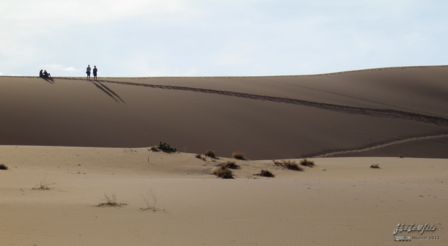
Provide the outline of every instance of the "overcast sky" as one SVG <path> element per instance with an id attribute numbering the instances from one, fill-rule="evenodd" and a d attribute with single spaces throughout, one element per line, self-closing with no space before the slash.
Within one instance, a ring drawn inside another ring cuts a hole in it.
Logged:
<path id="1" fill-rule="evenodd" d="M 0 0 L 0 75 L 37 75 L 39 68 L 45 68 L 55 76 L 84 76 L 85 67 L 89 64 L 98 66 L 100 76 L 166 76 L 261 75 L 310 74 L 377 67 L 448 64 L 448 1 L 444 0 L 326 0 L 125 0 Z"/>

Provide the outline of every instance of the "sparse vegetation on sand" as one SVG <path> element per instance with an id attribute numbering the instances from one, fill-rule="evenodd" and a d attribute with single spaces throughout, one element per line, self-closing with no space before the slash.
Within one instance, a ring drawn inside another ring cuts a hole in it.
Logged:
<path id="1" fill-rule="evenodd" d="M 205 155 L 204 157 L 202 154 L 196 154 L 195 156 L 196 158 L 201 160 L 206 161 Z"/>
<path id="2" fill-rule="evenodd" d="M 4 164 L 0 164 L 0 170 L 8 170 L 8 167 Z"/>
<path id="3" fill-rule="evenodd" d="M 243 153 L 235 152 L 233 154 L 232 152 L 232 157 L 235 159 L 242 160 L 246 160 L 246 158 Z"/>
<path id="4" fill-rule="evenodd" d="M 204 155 L 213 159 L 217 159 L 216 154 L 215 155 L 214 151 L 210 150 L 208 151 L 207 151 Z"/>
<path id="5" fill-rule="evenodd" d="M 177 149 L 168 144 L 169 143 L 164 142 L 160 142 L 158 146 L 153 146 L 149 149 L 152 151 L 157 152 L 161 151 L 167 153 L 172 153 L 177 152 Z"/>
<path id="6" fill-rule="evenodd" d="M 230 161 L 229 161 L 222 163 L 218 164 L 219 168 L 220 167 L 231 169 L 240 169 L 240 166 L 234 162 Z"/>
<path id="7" fill-rule="evenodd" d="M 145 206 L 139 209 L 142 211 L 150 211 L 154 212 L 163 211 L 163 212 L 166 210 L 157 207 L 157 202 L 158 202 L 157 198 L 153 192 L 151 190 L 150 196 L 151 194 L 151 198 L 150 200 L 147 196 L 143 196 L 143 199 L 145 203 Z"/>
<path id="8" fill-rule="evenodd" d="M 35 190 L 46 191 L 51 189 L 48 184 L 41 182 L 40 184 L 32 188 L 32 190 Z"/>
<path id="9" fill-rule="evenodd" d="M 280 161 L 274 160 L 274 165 L 291 170 L 298 171 L 303 171 L 303 168 L 298 165 L 295 161 L 286 160 L 282 160 Z"/>
<path id="10" fill-rule="evenodd" d="M 379 164 L 373 164 L 369 166 L 371 167 L 369 168 L 376 169 L 380 169 L 380 168 Z"/>
<path id="11" fill-rule="evenodd" d="M 271 172 L 268 170 L 261 170 L 260 173 L 254 174 L 257 176 L 266 177 L 270 177 L 272 178 L 276 176 Z"/>
<path id="12" fill-rule="evenodd" d="M 315 163 L 312 161 L 306 160 L 308 159 L 303 159 L 300 163 L 302 166 L 311 167 L 311 168 L 315 166 Z"/>
<path id="13" fill-rule="evenodd" d="M 234 178 L 233 173 L 229 168 L 223 167 L 218 167 L 213 170 L 213 174 L 218 177 L 224 179 L 232 179 Z"/>
<path id="14" fill-rule="evenodd" d="M 104 197 L 105 197 L 105 201 L 101 203 L 98 204 L 97 207 L 122 207 L 127 205 L 127 203 L 122 202 L 118 202 L 115 195 L 114 194 L 110 195 L 111 196 L 105 194 Z"/>

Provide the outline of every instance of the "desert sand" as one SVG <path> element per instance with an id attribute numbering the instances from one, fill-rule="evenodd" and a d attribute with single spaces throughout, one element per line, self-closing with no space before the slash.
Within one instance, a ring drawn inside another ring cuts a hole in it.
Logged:
<path id="1" fill-rule="evenodd" d="M 262 77 L 117 78 L 101 78 L 97 83 L 80 78 L 56 77 L 53 82 L 31 77 L 0 77 L 0 162 L 9 168 L 0 172 L 0 245 L 237 245 L 448 245 L 448 239 L 448 102 L 448 66 L 375 69 L 318 75 Z M 392 233 L 398 223 L 413 224 L 431 224 L 437 226 L 437 240 L 414 240 L 410 242 L 395 242 Z M 234 171 L 235 179 L 220 179 L 211 174 L 218 164 L 232 160 L 241 167 Z M 290 170 L 274 165 L 273 160 L 285 159 L 298 163 L 305 157 L 314 162 L 315 167 L 302 167 L 303 171 Z M 165 141 L 179 149 L 176 153 L 154 152 L 150 147 Z M 219 158 L 197 159 L 196 154 L 214 150 Z M 276 177 L 272 178 L 256 176 L 262 169 L 271 171 Z M 241 152 L 250 160 L 236 160 L 231 157 L 233 152 Z M 378 164 L 380 168 L 369 168 L 373 164 Z"/>
<path id="2" fill-rule="evenodd" d="M 5 245 L 231 245 L 396 245 L 391 234 L 397 223 L 431 223 L 439 226 L 439 240 L 429 241 L 412 241 L 406 245 L 446 245 L 448 241 L 447 233 L 448 215 L 446 208 L 448 201 L 448 164 L 446 159 L 377 158 L 313 158 L 316 166 L 300 172 L 282 169 L 273 165 L 271 161 L 237 161 L 241 168 L 235 171 L 236 179 L 229 180 L 219 179 L 210 174 L 215 165 L 227 159 L 201 161 L 192 154 L 151 152 L 147 149 L 48 147 L 27 147 L 5 146 L 0 148 L 0 154 L 3 162 L 8 164 L 9 170 L 0 172 L 0 221 L 0 242 Z M 128 204 L 121 207 L 97 207 L 104 202 L 104 195 L 115 196 L 117 202 Z M 253 176 L 262 169 L 267 169 L 276 174 L 275 179 Z M 48 186 L 49 190 L 32 190 L 41 185 Z M 373 163 L 380 164 L 380 169 L 368 168 Z M 156 209 L 142 211 L 149 206 Z"/>
<path id="3" fill-rule="evenodd" d="M 0 144 L 7 145 L 73 146 L 104 147 L 147 147 L 164 141 L 176 146 L 183 152 L 203 152 L 213 149 L 219 156 L 231 156 L 232 151 L 242 152 L 252 159 L 311 157 L 329 152 L 356 149 L 403 139 L 448 134 L 448 84 L 445 79 L 448 75 L 448 66 L 435 67 L 412 67 L 357 71 L 334 74 L 307 76 L 204 78 L 100 78 L 99 84 L 79 78 L 55 78 L 53 84 L 39 78 L 25 77 L 0 77 L 0 113 L 3 117 L 0 123 Z M 404 152 L 394 147 L 394 151 L 383 152 L 389 156 L 433 157 L 420 151 Z M 434 150 L 438 157 L 448 158 L 448 152 L 436 142 L 427 139 L 425 146 Z"/>

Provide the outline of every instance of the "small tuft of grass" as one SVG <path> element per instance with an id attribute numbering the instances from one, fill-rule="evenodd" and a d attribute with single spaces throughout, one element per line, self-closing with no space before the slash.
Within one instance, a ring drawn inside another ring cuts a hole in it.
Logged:
<path id="1" fill-rule="evenodd" d="M 274 160 L 274 165 L 284 168 L 285 168 L 289 170 L 299 171 L 303 171 L 304 169 L 298 165 L 297 164 L 295 161 L 286 160 L 278 161 Z"/>
<path id="2" fill-rule="evenodd" d="M 206 158 L 200 154 L 196 154 L 195 156 L 196 158 L 201 160 L 206 161 Z"/>
<path id="3" fill-rule="evenodd" d="M 379 164 L 373 164 L 369 166 L 371 167 L 369 168 L 376 169 L 380 169 L 380 168 Z"/>
<path id="4" fill-rule="evenodd" d="M 218 167 L 213 170 L 213 174 L 218 177 L 224 179 L 232 179 L 234 178 L 233 173 L 229 168 L 223 167 Z"/>
<path id="5" fill-rule="evenodd" d="M 159 152 L 159 150 L 156 146 L 152 146 L 151 148 L 150 146 L 150 150 L 154 152 Z"/>
<path id="6" fill-rule="evenodd" d="M 204 154 L 204 155 L 213 159 L 217 159 L 215 152 L 211 150 L 210 150 L 208 151 Z"/>
<path id="7" fill-rule="evenodd" d="M 268 170 L 261 170 L 260 173 L 254 175 L 264 177 L 268 177 L 272 178 L 276 176 L 271 172 Z"/>
<path id="8" fill-rule="evenodd" d="M 164 142 L 160 142 L 158 146 L 157 145 L 157 149 L 166 153 L 172 153 L 177 152 L 177 149 L 168 144 L 169 143 Z"/>
<path id="9" fill-rule="evenodd" d="M 165 209 L 164 209 L 157 207 L 157 202 L 158 202 L 157 198 L 153 192 L 151 190 L 150 196 L 151 194 L 151 199 L 149 199 L 145 196 L 143 196 L 143 199 L 145 203 L 145 206 L 139 209 L 142 211 L 150 211 L 155 213 L 156 212 L 160 211 L 165 212 Z"/>
<path id="10" fill-rule="evenodd" d="M 51 189 L 47 184 L 41 182 L 40 184 L 32 188 L 32 190 L 34 190 L 47 191 Z"/>
<path id="11" fill-rule="evenodd" d="M 119 202 L 117 202 L 116 196 L 113 194 L 109 196 L 105 194 L 104 197 L 105 197 L 105 201 L 101 203 L 98 204 L 97 207 L 122 207 L 127 205 L 127 203 Z"/>
<path id="12" fill-rule="evenodd" d="M 299 163 L 303 166 L 309 167 L 311 168 L 315 166 L 315 163 L 312 161 L 306 160 L 308 159 L 304 159 Z"/>
<path id="13" fill-rule="evenodd" d="M 233 154 L 232 152 L 232 157 L 235 159 L 242 160 L 246 160 L 246 159 L 243 153 L 235 152 Z"/>
<path id="14" fill-rule="evenodd" d="M 229 161 L 222 163 L 218 164 L 218 166 L 225 168 L 232 169 L 240 169 L 240 166 L 234 162 L 230 161 Z"/>
<path id="15" fill-rule="evenodd" d="M 0 170 L 8 170 L 8 167 L 4 164 L 0 164 Z"/>

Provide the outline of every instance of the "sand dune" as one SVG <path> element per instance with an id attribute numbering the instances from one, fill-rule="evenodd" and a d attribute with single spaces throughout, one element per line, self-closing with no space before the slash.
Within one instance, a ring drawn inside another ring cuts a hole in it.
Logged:
<path id="1" fill-rule="evenodd" d="M 447 161 L 442 159 L 378 158 L 313 158 L 317 166 L 301 172 L 285 170 L 274 166 L 271 161 L 237 161 L 241 168 L 235 171 L 236 179 L 230 180 L 217 179 L 209 173 L 215 165 L 227 159 L 201 161 L 190 154 L 183 153 L 169 154 L 151 152 L 146 149 L 39 147 L 1 146 L 0 151 L 2 162 L 8 164 L 9 170 L 0 172 L 0 241 L 2 245 L 124 245 L 299 245 L 396 245 L 392 233 L 397 223 L 429 223 L 437 225 L 440 229 L 435 234 L 440 236 L 440 240 L 424 241 L 415 240 L 409 245 L 447 245 L 446 225 L 448 221 L 446 214 L 448 173 Z M 104 194 L 116 197 L 117 202 L 127 204 L 119 208 L 96 207 L 105 200 Z M 252 176 L 262 169 L 272 170 L 276 178 L 264 178 Z M 42 184 L 48 186 L 50 190 L 32 190 Z M 149 205 L 157 208 L 155 212 L 151 210 L 141 211 Z M 378 163 L 382 169 L 368 168 L 373 163 Z"/>
<path id="2" fill-rule="evenodd" d="M 151 78 L 103 78 L 96 82 L 78 78 L 55 78 L 53 82 L 31 77 L 0 77 L 0 164 L 4 164 L 0 171 L 0 245 L 117 245 L 373 245 L 396 245 L 392 233 L 398 223 L 435 225 L 437 230 L 426 235 L 437 236 L 436 240 L 414 240 L 408 245 L 447 245 L 448 163 L 448 154 L 448 87 L 446 82 L 448 66 L 376 69 L 320 75 L 267 77 Z M 288 170 L 274 164 L 273 159 L 283 158 L 298 163 L 301 156 L 313 157 L 316 167 L 302 167 L 303 171 Z M 211 174 L 224 161 L 233 161 L 241 167 L 233 171 L 236 179 L 222 180 Z M 220 156 L 230 156 L 233 151 L 242 152 L 252 160 L 247 161 L 225 158 L 200 160 L 195 154 L 213 150 Z M 178 148 L 179 152 L 170 154 L 152 151 L 149 147 L 160 142 L 165 141 Z M 276 177 L 268 178 L 253 175 L 269 169 Z M 373 164 L 378 164 L 380 168 L 369 168 Z"/>
<path id="3" fill-rule="evenodd" d="M 96 84 L 79 78 L 57 78 L 51 84 L 42 79 L 27 77 L 0 77 L 0 112 L 3 117 L 0 123 L 0 144 L 11 145 L 78 146 L 109 147 L 143 147 L 156 144 L 160 141 L 166 141 L 186 152 L 203 152 L 211 149 L 223 156 L 230 156 L 233 151 L 244 152 L 249 158 L 256 159 L 301 157 L 332 151 L 358 149 L 365 146 L 408 138 L 448 133 L 447 118 L 448 88 L 443 78 L 448 75 L 448 67 L 417 67 L 358 71 L 334 74 L 309 76 L 255 77 L 167 78 L 104 78 Z M 436 144 L 438 157 L 448 157 L 447 153 Z M 398 148 L 386 154 L 396 156 L 405 155 Z M 384 153 L 384 148 L 373 153 L 379 157 Z"/>

